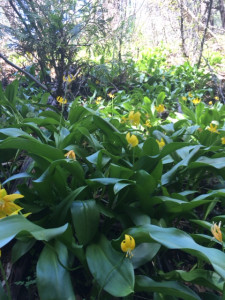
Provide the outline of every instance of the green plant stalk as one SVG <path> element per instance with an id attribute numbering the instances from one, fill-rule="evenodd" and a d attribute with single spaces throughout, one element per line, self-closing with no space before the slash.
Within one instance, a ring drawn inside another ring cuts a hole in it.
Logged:
<path id="1" fill-rule="evenodd" d="M 8 297 L 9 300 L 12 300 L 12 298 L 9 285 L 7 280 L 5 272 L 2 264 L 1 259 L 0 260 L 0 268 L 2 276 L 6 284 L 6 286 Z"/>

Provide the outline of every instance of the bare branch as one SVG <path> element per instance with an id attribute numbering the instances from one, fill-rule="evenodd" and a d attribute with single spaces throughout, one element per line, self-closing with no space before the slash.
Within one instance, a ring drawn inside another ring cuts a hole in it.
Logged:
<path id="1" fill-rule="evenodd" d="M 44 85 L 40 82 L 33 76 L 28 72 L 24 70 L 10 61 L 4 56 L 2 55 L 4 54 L 0 53 L 0 58 L 2 58 L 7 64 L 11 65 L 11 66 L 24 74 L 32 80 L 39 86 L 43 89 L 49 92 L 51 91 Z"/>

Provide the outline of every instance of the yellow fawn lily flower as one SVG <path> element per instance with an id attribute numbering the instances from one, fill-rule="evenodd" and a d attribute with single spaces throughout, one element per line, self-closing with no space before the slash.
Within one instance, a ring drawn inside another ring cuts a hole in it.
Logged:
<path id="1" fill-rule="evenodd" d="M 159 146 L 160 151 L 165 145 L 165 142 L 163 138 L 162 137 L 160 141 L 158 140 L 156 140 Z"/>
<path id="2" fill-rule="evenodd" d="M 19 210 L 19 212 L 23 208 L 13 202 L 16 201 L 14 200 L 21 198 L 25 197 L 24 196 L 20 194 L 12 194 L 8 195 L 5 189 L 0 189 L 0 219 L 10 215 Z"/>
<path id="3" fill-rule="evenodd" d="M 211 101 L 210 100 L 208 104 L 211 105 L 214 103 Z"/>
<path id="4" fill-rule="evenodd" d="M 126 139 L 129 145 L 129 147 L 132 147 L 130 148 L 137 146 L 139 142 L 137 137 L 134 135 L 130 135 L 129 131 L 126 136 Z"/>
<path id="5" fill-rule="evenodd" d="M 163 113 L 165 110 L 165 106 L 162 104 L 157 105 L 159 106 L 155 106 L 156 111 L 159 113 Z"/>
<path id="6" fill-rule="evenodd" d="M 111 93 L 110 94 L 109 92 L 108 97 L 112 99 L 115 98 L 115 95 Z"/>
<path id="7" fill-rule="evenodd" d="M 219 222 L 218 226 L 217 224 L 213 222 L 213 225 L 211 227 L 211 231 L 214 237 L 220 242 L 222 242 L 222 233 L 220 229 L 221 225 L 221 222 Z"/>
<path id="8" fill-rule="evenodd" d="M 193 96 L 191 92 L 189 92 L 188 95 L 191 99 Z"/>
<path id="9" fill-rule="evenodd" d="M 67 152 L 64 156 L 68 158 L 69 159 L 76 160 L 76 156 L 74 151 L 72 150 L 71 150 Z"/>
<path id="10" fill-rule="evenodd" d="M 150 128 L 151 126 L 152 128 L 151 122 L 150 124 L 150 120 L 146 120 L 145 124 L 143 125 Z"/>
<path id="11" fill-rule="evenodd" d="M 140 112 L 133 113 L 135 112 L 133 111 L 130 112 L 128 117 L 130 121 L 133 125 L 138 126 L 140 123 L 140 116 L 141 116 Z"/>
<path id="12" fill-rule="evenodd" d="M 220 99 L 218 98 L 220 97 L 216 96 L 213 98 L 217 101 Z"/>
<path id="13" fill-rule="evenodd" d="M 129 119 L 127 117 L 123 116 L 122 115 L 120 122 L 121 123 L 127 123 L 125 122 Z"/>
<path id="14" fill-rule="evenodd" d="M 187 101 L 187 97 L 183 96 L 182 99 L 183 101 Z"/>
<path id="15" fill-rule="evenodd" d="M 211 125 L 207 127 L 207 131 L 208 130 L 213 133 L 219 133 L 217 129 L 218 125 L 215 124 L 215 125 L 212 123 L 209 124 Z"/>
<path id="16" fill-rule="evenodd" d="M 126 252 L 126 257 L 132 258 L 133 254 L 132 255 L 132 250 L 134 250 L 135 246 L 135 242 L 134 238 L 130 235 L 125 234 L 125 238 L 121 243 L 121 250 L 124 252 Z"/>
<path id="17" fill-rule="evenodd" d="M 221 140 L 221 142 L 224 146 L 225 142 L 225 137 L 222 137 Z"/>
<path id="18" fill-rule="evenodd" d="M 192 100 L 193 104 L 196 105 L 200 103 L 201 101 L 201 99 L 197 98 L 196 98 Z"/>
<path id="19" fill-rule="evenodd" d="M 67 103 L 67 99 L 65 99 L 62 97 L 58 96 L 56 99 L 58 103 L 59 102 L 61 104 L 66 104 Z"/>

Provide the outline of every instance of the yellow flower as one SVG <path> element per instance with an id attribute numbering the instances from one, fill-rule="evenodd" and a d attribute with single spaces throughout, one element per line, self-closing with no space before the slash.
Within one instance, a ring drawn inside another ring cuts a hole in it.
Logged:
<path id="1" fill-rule="evenodd" d="M 101 101 L 102 99 L 102 97 L 100 95 L 98 98 L 97 96 L 97 101 Z"/>
<path id="2" fill-rule="evenodd" d="M 217 101 L 220 99 L 218 98 L 220 97 L 216 96 L 213 98 Z"/>
<path id="3" fill-rule="evenodd" d="M 138 126 L 140 122 L 140 116 L 141 116 L 140 112 L 133 113 L 135 112 L 133 111 L 130 112 L 128 117 L 130 121 L 133 125 Z"/>
<path id="4" fill-rule="evenodd" d="M 69 74 L 71 75 L 68 75 L 67 79 L 64 75 L 63 77 L 63 81 L 68 83 L 69 85 L 74 79 L 75 81 L 76 76 L 75 78 L 75 75 Z"/>
<path id="5" fill-rule="evenodd" d="M 134 238 L 130 235 L 125 234 L 125 238 L 121 243 L 121 250 L 124 252 L 126 252 L 126 257 L 132 258 L 133 254 L 132 255 L 132 250 L 134 250 L 135 246 L 135 242 Z"/>
<path id="6" fill-rule="evenodd" d="M 133 147 L 137 146 L 139 142 L 137 137 L 134 135 L 130 135 L 129 131 L 126 136 L 126 139 L 129 145 L 129 147 Z"/>
<path id="7" fill-rule="evenodd" d="M 191 99 L 193 96 L 191 92 L 189 92 L 188 95 Z"/>
<path id="8" fill-rule="evenodd" d="M 66 104 L 67 103 L 67 99 L 65 99 L 62 97 L 58 96 L 57 99 L 57 101 L 61 104 Z"/>
<path id="9" fill-rule="evenodd" d="M 129 119 L 124 116 L 122 116 L 120 123 L 127 123 L 125 122 Z"/>
<path id="10" fill-rule="evenodd" d="M 72 150 L 71 150 L 67 152 L 64 156 L 68 158 L 69 159 L 76 160 L 76 156 L 74 151 Z"/>
<path id="11" fill-rule="evenodd" d="M 201 99 L 197 98 L 196 98 L 192 100 L 193 104 L 196 105 L 200 103 L 201 101 Z"/>
<path id="12" fill-rule="evenodd" d="M 225 142 L 225 137 L 222 137 L 221 140 L 221 142 L 224 146 Z"/>
<path id="13" fill-rule="evenodd" d="M 208 104 L 211 105 L 214 103 L 211 101 L 210 100 Z"/>
<path id="14" fill-rule="evenodd" d="M 116 96 L 115 95 L 111 93 L 109 93 L 108 96 L 109 97 L 112 99 Z"/>
<path id="15" fill-rule="evenodd" d="M 155 106 L 156 111 L 159 113 L 161 113 L 165 111 L 165 106 L 162 104 L 158 105 L 160 106 Z"/>
<path id="16" fill-rule="evenodd" d="M 182 99 L 183 101 L 187 101 L 187 97 L 183 96 Z"/>
<path id="17" fill-rule="evenodd" d="M 94 102 L 98 105 L 102 102 L 99 100 L 97 100 Z"/>
<path id="18" fill-rule="evenodd" d="M 97 79 L 95 83 L 98 84 L 101 82 L 98 80 Z"/>
<path id="19" fill-rule="evenodd" d="M 158 140 L 156 140 L 159 146 L 160 151 L 165 145 L 165 142 L 163 138 L 162 137 L 160 141 Z"/>
<path id="20" fill-rule="evenodd" d="M 25 197 L 24 196 L 20 194 L 14 194 L 8 195 L 5 189 L 0 189 L 0 218 L 3 218 L 12 214 L 17 211 L 23 210 L 21 209 L 23 208 L 13 202 L 16 201 L 14 200 L 21 198 Z"/>
<path id="21" fill-rule="evenodd" d="M 211 125 L 207 127 L 207 131 L 208 130 L 213 133 L 219 133 L 217 129 L 218 126 L 215 124 L 215 125 L 212 123 L 209 124 Z"/>
<path id="22" fill-rule="evenodd" d="M 150 120 L 146 120 L 145 124 L 144 125 L 144 126 L 149 127 L 151 127 L 152 126 L 150 122 Z"/>
<path id="23" fill-rule="evenodd" d="M 222 233 L 220 229 L 221 225 L 221 222 L 219 222 L 218 226 L 217 224 L 213 222 L 213 225 L 211 227 L 211 231 L 214 237 L 220 242 L 222 242 Z"/>

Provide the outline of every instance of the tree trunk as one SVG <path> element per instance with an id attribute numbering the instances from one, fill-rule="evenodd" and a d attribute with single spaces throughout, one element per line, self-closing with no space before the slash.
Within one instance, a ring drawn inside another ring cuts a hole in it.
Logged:
<path id="1" fill-rule="evenodd" d="M 219 8 L 221 19 L 222 24 L 222 28 L 225 29 L 225 7 L 224 0 L 219 0 Z"/>

